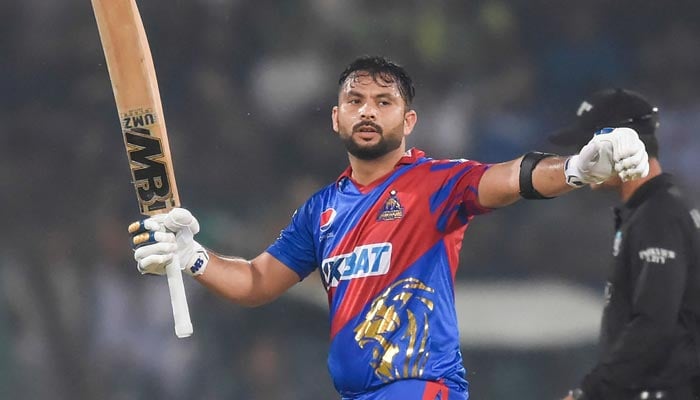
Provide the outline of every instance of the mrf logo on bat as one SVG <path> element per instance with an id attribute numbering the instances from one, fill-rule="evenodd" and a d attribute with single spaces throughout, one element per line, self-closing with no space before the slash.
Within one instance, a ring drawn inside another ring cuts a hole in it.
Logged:
<path id="1" fill-rule="evenodd" d="M 146 213 L 158 210 L 172 208 L 175 204 L 168 173 L 168 164 L 164 154 L 160 137 L 152 136 L 149 128 L 156 123 L 157 117 L 153 110 L 148 109 L 138 109 L 123 113 L 120 117 L 134 184 L 141 209 L 141 211 Z"/>

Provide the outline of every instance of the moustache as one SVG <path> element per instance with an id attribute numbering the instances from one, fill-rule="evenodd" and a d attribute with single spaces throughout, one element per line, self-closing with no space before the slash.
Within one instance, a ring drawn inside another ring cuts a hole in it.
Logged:
<path id="1" fill-rule="evenodd" d="M 361 128 L 366 127 L 370 127 L 374 129 L 377 133 L 382 134 L 383 132 L 382 127 L 377 124 L 373 122 L 369 121 L 365 121 L 357 124 L 353 126 L 353 132 L 359 132 Z"/>

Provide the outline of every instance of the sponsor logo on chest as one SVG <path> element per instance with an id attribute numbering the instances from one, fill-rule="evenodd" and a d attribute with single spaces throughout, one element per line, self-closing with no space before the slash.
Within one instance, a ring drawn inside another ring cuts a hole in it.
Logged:
<path id="1" fill-rule="evenodd" d="M 332 287 L 336 287 L 343 280 L 347 280 L 371 276 L 384 275 L 389 271 L 391 259 L 392 249 L 391 243 L 380 243 L 358 246 L 352 252 L 324 259 L 321 266 L 321 275 L 323 283 L 327 290 Z"/>
<path id="2" fill-rule="evenodd" d="M 337 213 L 335 209 L 333 208 L 328 208 L 321 214 L 320 219 L 320 228 L 321 232 L 323 232 L 329 229 L 336 217 Z"/>

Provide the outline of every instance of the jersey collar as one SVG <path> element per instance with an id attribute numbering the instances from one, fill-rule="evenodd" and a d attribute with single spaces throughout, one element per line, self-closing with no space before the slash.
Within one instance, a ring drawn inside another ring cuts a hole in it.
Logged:
<path id="1" fill-rule="evenodd" d="M 421 158 L 425 157 L 425 152 L 416 148 L 412 148 L 407 150 L 404 154 L 399 160 L 395 166 L 396 167 L 403 165 L 413 164 L 414 163 Z M 345 170 L 336 180 L 336 184 L 340 185 L 345 179 L 351 179 L 352 167 L 348 166 Z"/>
<path id="2" fill-rule="evenodd" d="M 667 173 L 663 173 L 646 182 L 636 190 L 628 200 L 628 201 L 621 205 L 616 206 L 613 208 L 615 219 L 615 229 L 619 230 L 621 226 L 635 211 L 640 205 L 659 191 L 667 188 L 673 185 L 673 180 L 671 175 Z"/>

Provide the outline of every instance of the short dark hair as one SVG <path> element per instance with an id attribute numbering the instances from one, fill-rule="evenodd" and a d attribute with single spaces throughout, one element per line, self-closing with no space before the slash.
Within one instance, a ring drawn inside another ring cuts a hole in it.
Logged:
<path id="1" fill-rule="evenodd" d="M 345 70 L 341 73 L 339 80 L 339 86 L 342 87 L 350 76 L 358 71 L 365 72 L 371 76 L 374 80 L 380 79 L 385 82 L 395 82 L 401 95 L 407 106 L 410 106 L 415 95 L 415 90 L 412 80 L 403 67 L 382 56 L 361 56 L 348 65 Z"/>

